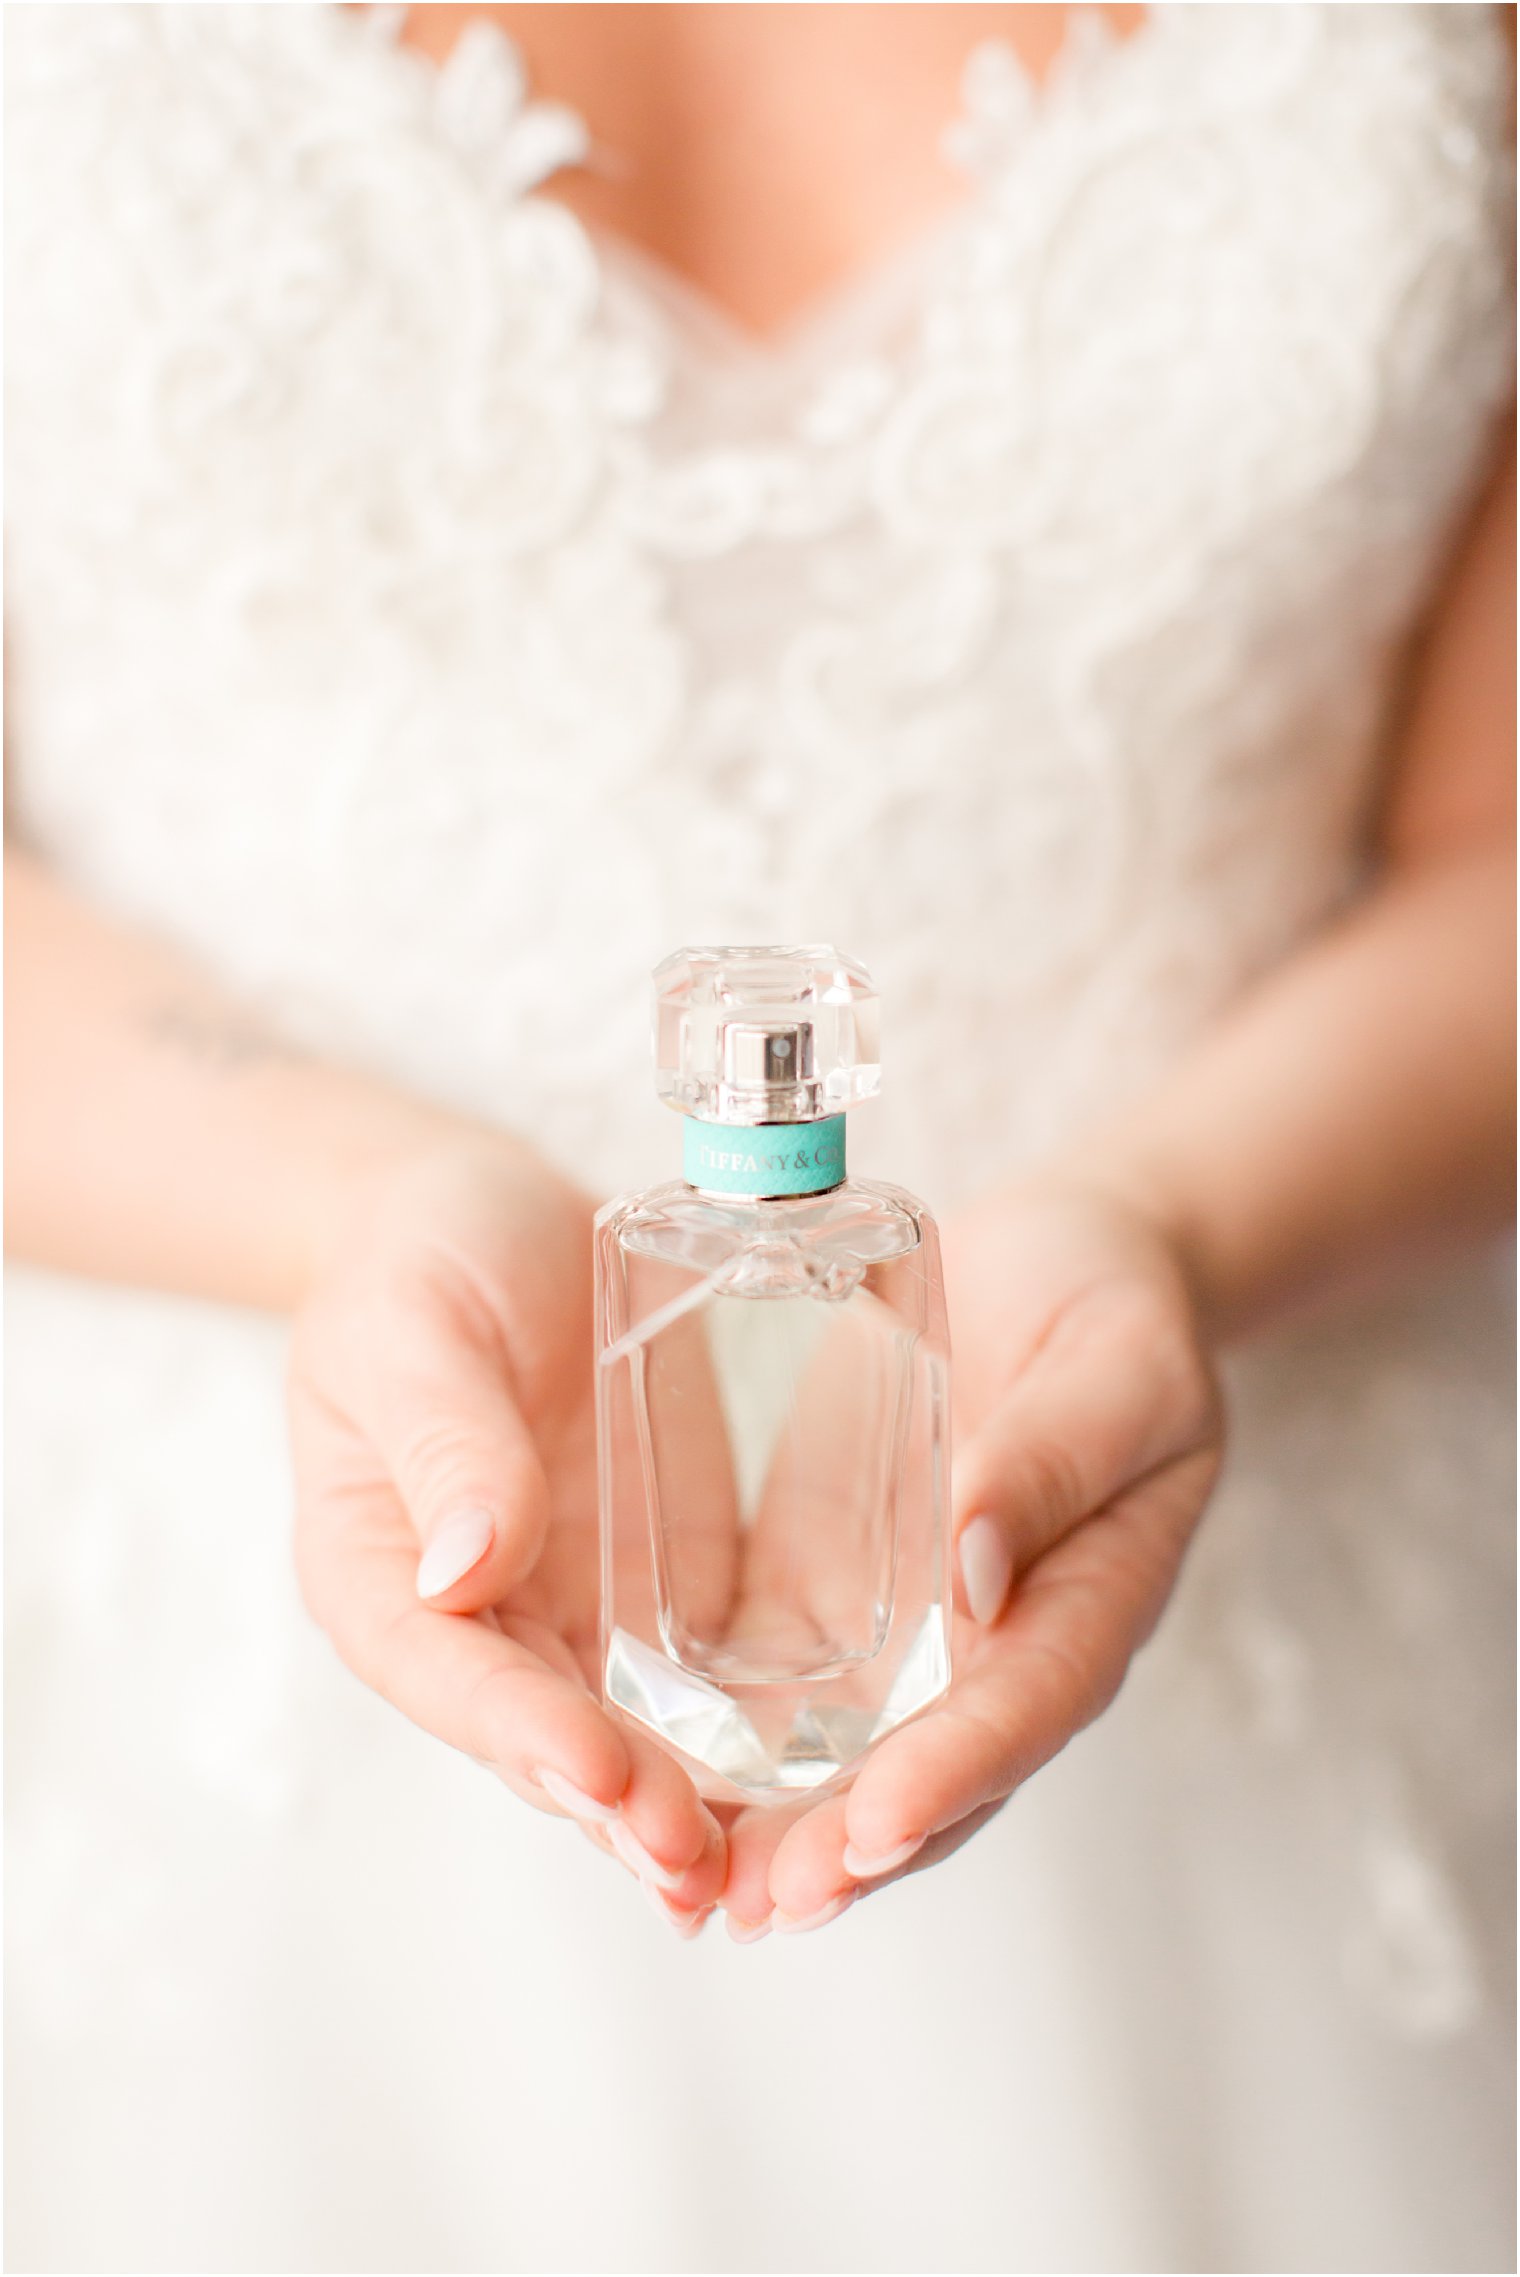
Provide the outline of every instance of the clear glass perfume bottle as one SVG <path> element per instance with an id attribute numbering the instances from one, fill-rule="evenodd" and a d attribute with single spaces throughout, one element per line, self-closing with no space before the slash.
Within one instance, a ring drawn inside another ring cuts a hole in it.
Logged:
<path id="1" fill-rule="evenodd" d="M 867 974 L 831 946 L 682 950 L 656 968 L 657 1089 L 685 1118 L 685 1178 L 609 1203 L 597 1217 L 597 1384 L 603 1589 L 603 1684 L 606 1701 L 679 1755 L 709 1797 L 775 1802 L 845 1780 L 871 1745 L 940 1696 L 949 1680 L 949 1611 L 945 1559 L 948 1350 L 937 1232 L 925 1207 L 896 1187 L 845 1177 L 844 1111 L 879 1088 L 877 997 Z"/>

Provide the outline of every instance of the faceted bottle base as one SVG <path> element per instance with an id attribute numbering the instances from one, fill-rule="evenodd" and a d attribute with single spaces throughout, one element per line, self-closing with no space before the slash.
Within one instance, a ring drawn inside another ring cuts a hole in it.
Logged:
<path id="1" fill-rule="evenodd" d="M 858 1766 L 867 1749 L 941 1697 L 950 1681 L 945 1609 L 931 1604 L 909 1641 L 885 1693 L 875 1702 L 861 1673 L 834 1680 L 717 1687 L 618 1627 L 610 1634 L 604 1676 L 607 1701 L 690 1761 L 702 1786 L 759 1803 L 818 1791 Z"/>

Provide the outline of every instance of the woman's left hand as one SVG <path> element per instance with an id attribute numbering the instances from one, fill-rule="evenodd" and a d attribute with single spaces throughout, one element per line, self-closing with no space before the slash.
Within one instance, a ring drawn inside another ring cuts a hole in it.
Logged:
<path id="1" fill-rule="evenodd" d="M 862 1889 L 936 1862 L 964 1843 L 1024 1781 L 1113 1700 L 1132 1656 L 1156 1625 L 1218 1471 L 1221 1453 L 1221 1406 L 1187 1279 L 1172 1241 L 1139 1206 L 1075 1179 L 1030 1185 L 986 1203 L 946 1231 L 945 1256 L 954 1366 L 953 1568 L 957 1576 L 952 1688 L 937 1707 L 880 1744 L 848 1790 L 797 1811 L 747 1809 L 729 1827 L 730 1868 L 723 1901 L 737 1929 L 811 1927 L 836 1917 Z"/>

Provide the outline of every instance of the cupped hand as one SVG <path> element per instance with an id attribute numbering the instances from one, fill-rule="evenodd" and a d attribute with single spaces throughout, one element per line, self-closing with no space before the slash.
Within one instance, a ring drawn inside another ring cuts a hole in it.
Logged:
<path id="1" fill-rule="evenodd" d="M 486 1765 L 531 1804 L 569 1816 L 637 1873 L 678 1927 L 693 1927 L 717 1898 L 727 1866 L 723 1833 L 683 1770 L 656 1745 L 609 1716 L 596 1698 L 599 1578 L 591 1362 L 591 1203 L 524 1148 L 468 1133 L 374 1178 L 357 1200 L 296 1321 L 288 1392 L 296 1486 L 298 1572 L 307 1604 L 350 1668 L 420 1726 Z"/>
<path id="2" fill-rule="evenodd" d="M 1161 1613 L 1221 1462 L 1221 1408 L 1186 1278 L 1172 1243 L 1143 1208 L 1077 1180 L 1044 1182 L 989 1201 L 946 1230 L 945 1258 L 953 1356 L 953 1569 L 956 1575 L 952 1688 L 938 1706 L 879 1745 L 848 1790 L 797 1811 L 746 1810 L 728 1828 L 730 1864 L 723 1901 L 736 1935 L 819 1924 L 840 1914 L 860 1891 L 935 1862 L 965 1843 L 1017 1787 L 1108 1705 Z"/>

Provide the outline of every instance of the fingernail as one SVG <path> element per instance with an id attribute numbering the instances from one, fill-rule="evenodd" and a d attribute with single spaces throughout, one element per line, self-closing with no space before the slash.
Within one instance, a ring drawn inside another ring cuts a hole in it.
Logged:
<path id="1" fill-rule="evenodd" d="M 416 1580 L 418 1595 L 425 1599 L 439 1595 L 454 1585 L 485 1556 L 494 1539 L 494 1522 L 485 1509 L 471 1508 L 452 1513 L 438 1525 L 419 1563 Z"/>
<path id="2" fill-rule="evenodd" d="M 963 1530 L 959 1542 L 959 1559 L 968 1607 L 974 1620 L 983 1625 L 994 1624 L 1002 1608 L 1012 1576 L 1012 1551 L 1002 1528 L 994 1518 L 984 1515 L 973 1518 Z"/>
<path id="3" fill-rule="evenodd" d="M 726 1920 L 727 1932 L 731 1940 L 741 1945 L 747 1945 L 758 1941 L 771 1934 L 771 1924 L 769 1920 L 757 1923 L 743 1922 L 730 1915 Z"/>
<path id="4" fill-rule="evenodd" d="M 548 1769 L 539 1769 L 535 1775 L 538 1784 L 560 1808 L 577 1820 L 603 1824 L 615 1818 L 618 1806 L 601 1803 L 585 1793 L 560 1774 Z"/>
<path id="5" fill-rule="evenodd" d="M 797 1934 L 817 1929 L 836 1919 L 856 1901 L 857 1892 L 852 1890 L 837 1897 L 822 1909 L 807 1917 L 794 1918 L 779 1910 L 772 1914 L 772 1927 L 781 1934 Z"/>
<path id="6" fill-rule="evenodd" d="M 872 1857 L 865 1856 L 847 1843 L 843 1855 L 844 1869 L 857 1880 L 873 1880 L 892 1872 L 904 1864 L 922 1848 L 926 1837 L 921 1836 L 909 1840 L 887 1853 Z"/>
<path id="7" fill-rule="evenodd" d="M 651 1882 L 659 1889 L 671 1889 L 681 1880 L 681 1872 L 669 1870 L 656 1860 L 621 1819 L 613 1819 L 608 1826 L 608 1834 L 616 1855 L 643 1881 Z"/>
<path id="8" fill-rule="evenodd" d="M 688 1911 L 677 1908 L 656 1888 L 642 1878 L 639 1886 L 655 1913 L 687 1941 L 699 1935 L 712 1909 L 704 1908 Z"/>

